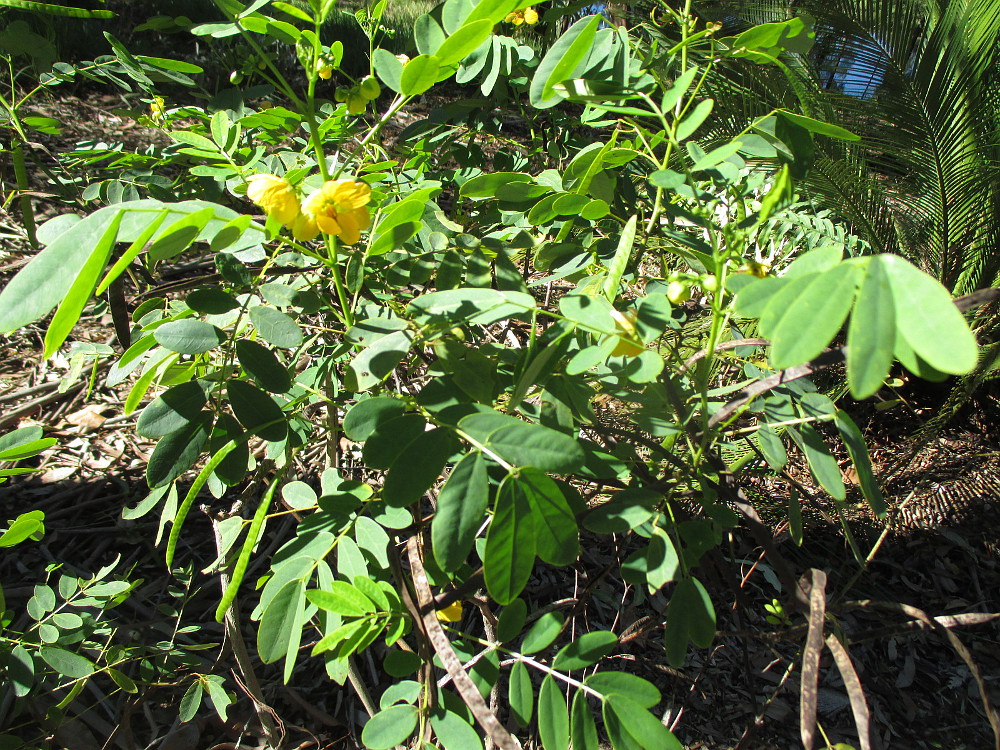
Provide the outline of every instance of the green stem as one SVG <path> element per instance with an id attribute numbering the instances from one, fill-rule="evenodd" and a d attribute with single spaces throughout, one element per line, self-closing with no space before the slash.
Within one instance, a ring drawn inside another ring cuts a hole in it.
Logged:
<path id="1" fill-rule="evenodd" d="M 337 240 L 332 236 L 326 235 L 329 258 L 329 265 L 333 278 L 334 285 L 341 308 L 343 322 L 349 329 L 353 324 L 353 314 L 351 306 L 348 302 L 345 288 L 339 264 L 338 253 L 338 245 Z"/>
<path id="2" fill-rule="evenodd" d="M 33 248 L 38 248 L 36 228 L 31 201 L 26 193 L 29 188 L 28 176 L 26 167 L 23 142 L 19 142 L 12 148 L 12 157 L 16 181 L 20 193 L 19 202 L 24 227 L 29 241 Z"/>

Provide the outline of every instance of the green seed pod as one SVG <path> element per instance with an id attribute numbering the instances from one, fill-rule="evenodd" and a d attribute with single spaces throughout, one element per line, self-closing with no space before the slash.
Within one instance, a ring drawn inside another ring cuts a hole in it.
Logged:
<path id="1" fill-rule="evenodd" d="M 359 89 L 360 93 L 366 100 L 371 101 L 377 99 L 381 93 L 381 88 L 376 78 L 372 75 L 368 75 L 361 81 Z"/>
<path id="2" fill-rule="evenodd" d="M 687 301 L 690 297 L 690 290 L 687 284 L 679 281 L 669 282 L 666 292 L 668 299 L 672 304 L 677 305 Z"/>

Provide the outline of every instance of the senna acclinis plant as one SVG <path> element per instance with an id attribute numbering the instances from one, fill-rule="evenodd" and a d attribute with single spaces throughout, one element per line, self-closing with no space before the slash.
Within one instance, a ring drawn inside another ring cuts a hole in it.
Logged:
<path id="1" fill-rule="evenodd" d="M 616 571 L 639 603 L 661 592 L 664 658 L 675 667 L 715 638 L 716 610 L 699 576 L 699 563 L 740 520 L 739 472 L 753 462 L 781 471 L 792 445 L 803 452 L 817 483 L 838 503 L 848 496 L 828 435 L 842 439 L 874 515 L 886 513 L 860 432 L 849 416 L 804 376 L 846 356 L 846 384 L 857 399 L 877 392 L 895 361 L 921 377 L 967 372 L 975 363 L 978 345 L 944 287 L 899 257 L 854 254 L 860 242 L 801 243 L 764 258 L 777 219 L 796 204 L 795 177 L 808 169 L 816 138 L 856 139 L 848 130 L 791 110 L 774 110 L 722 136 L 703 86 L 713 66 L 735 59 L 787 69 L 782 56 L 806 52 L 814 37 L 808 18 L 767 24 L 731 37 L 663 4 L 649 23 L 672 28 L 673 47 L 651 42 L 645 26 L 614 26 L 599 14 L 576 17 L 560 5 L 501 0 L 448 0 L 416 21 L 412 59 L 374 48 L 368 77 L 353 80 L 339 68 L 353 50 L 323 45 L 323 25 L 334 4 L 218 1 L 226 20 L 192 29 L 199 37 L 239 37 L 260 63 L 253 68 L 280 106 L 249 97 L 159 110 L 174 145 L 162 154 L 206 192 L 176 203 L 152 196 L 107 205 L 78 220 L 61 216 L 40 228 L 44 248 L 0 294 L 0 330 L 11 331 L 50 314 L 45 355 L 61 348 L 90 300 L 136 266 L 150 279 L 181 254 L 212 259 L 216 274 L 168 295 L 142 284 L 107 382 L 122 386 L 139 435 L 158 441 L 145 470 L 150 493 L 130 515 L 159 511 L 167 564 L 174 564 L 186 517 L 205 491 L 217 499 L 250 483 L 256 504 L 216 525 L 226 584 L 216 615 L 223 621 L 237 598 L 253 601 L 257 655 L 292 679 L 305 644 L 335 682 L 352 681 L 370 715 L 360 738 L 371 749 L 434 741 L 444 748 L 514 747 L 510 726 L 550 747 L 597 748 L 598 720 L 615 748 L 680 748 L 680 742 L 659 719 L 660 692 L 648 680 L 602 667 L 620 643 L 615 630 L 569 628 L 573 602 L 535 597 L 529 584 L 536 566 L 581 564 L 581 535 L 616 535 L 630 552 Z M 516 149 L 488 101 L 456 93 L 452 80 L 490 94 L 500 84 L 552 136 L 544 148 Z M 268 576 L 257 594 L 243 580 L 258 544 L 291 512 L 298 522 L 267 563 Z M 391 683 L 376 704 L 351 662 L 370 649 Z M 399 131 L 397 115 L 429 92 L 448 102 Z M 501 723 L 483 698 L 502 683 L 508 706 Z M 274 62 L 280 46 L 293 47 L 300 70 L 289 76 Z M 542 46 L 543 30 L 566 30 Z"/>

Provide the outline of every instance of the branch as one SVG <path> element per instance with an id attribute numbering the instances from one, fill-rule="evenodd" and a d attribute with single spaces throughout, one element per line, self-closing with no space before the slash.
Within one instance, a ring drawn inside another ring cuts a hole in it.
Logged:
<path id="1" fill-rule="evenodd" d="M 501 750 L 520 750 L 519 745 L 489 709 L 478 689 L 464 669 L 438 619 L 434 599 L 421 558 L 420 544 L 417 536 L 411 536 L 406 543 L 412 578 L 419 605 L 421 618 L 429 639 L 465 703 L 469 708 L 482 728 Z"/>

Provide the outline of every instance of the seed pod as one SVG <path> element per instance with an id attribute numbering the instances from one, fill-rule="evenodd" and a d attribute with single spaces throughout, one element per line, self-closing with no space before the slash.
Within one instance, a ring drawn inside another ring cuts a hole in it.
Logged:
<path id="1" fill-rule="evenodd" d="M 372 75 L 368 75 L 361 81 L 359 89 L 360 94 L 367 100 L 370 101 L 377 99 L 381 93 L 381 88 L 376 78 Z"/>

